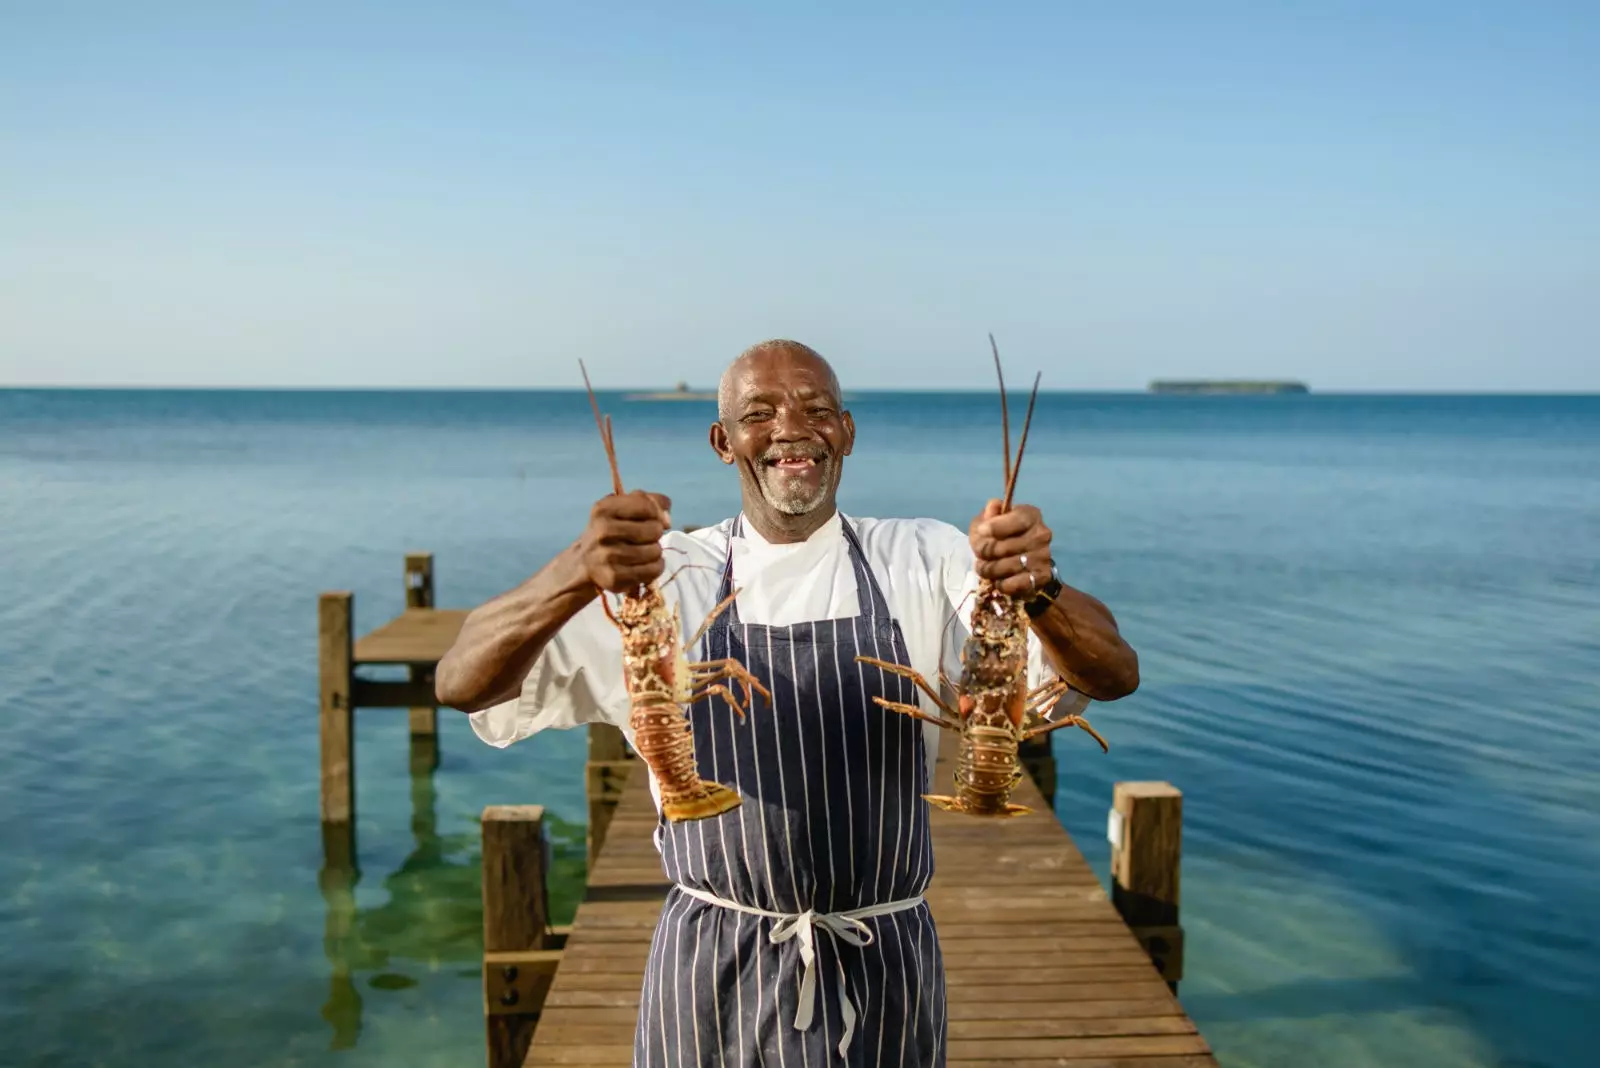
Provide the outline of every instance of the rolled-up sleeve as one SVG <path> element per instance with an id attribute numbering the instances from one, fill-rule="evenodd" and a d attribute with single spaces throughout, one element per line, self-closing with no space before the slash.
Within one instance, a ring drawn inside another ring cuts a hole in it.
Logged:
<path id="1" fill-rule="evenodd" d="M 629 707 L 621 667 L 620 637 L 596 599 L 569 620 L 546 646 L 526 676 L 518 696 L 468 716 L 473 730 L 485 743 L 502 748 L 549 728 L 564 729 L 595 723 L 610 723 L 626 729 Z"/>

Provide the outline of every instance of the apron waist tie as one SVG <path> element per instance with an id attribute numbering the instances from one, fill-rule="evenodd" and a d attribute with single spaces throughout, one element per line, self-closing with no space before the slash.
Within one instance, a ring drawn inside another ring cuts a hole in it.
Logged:
<path id="1" fill-rule="evenodd" d="M 778 944 L 798 938 L 803 966 L 796 1017 L 794 1023 L 795 1030 L 808 1030 L 813 1018 L 816 984 L 814 965 L 815 955 L 815 931 L 819 928 L 837 941 L 842 940 L 856 946 L 872 944 L 874 934 L 861 920 L 908 910 L 924 902 L 921 895 L 896 901 L 833 913 L 818 913 L 810 909 L 797 914 L 779 913 L 744 905 L 699 889 L 676 884 L 676 888 L 687 895 L 717 906 L 777 921 L 769 935 L 769 943 Z M 842 962 L 836 953 L 836 966 L 838 973 L 838 995 L 844 1026 L 843 1035 L 838 1048 L 841 1055 L 845 1054 L 852 1040 L 857 1011 L 848 996 Z"/>

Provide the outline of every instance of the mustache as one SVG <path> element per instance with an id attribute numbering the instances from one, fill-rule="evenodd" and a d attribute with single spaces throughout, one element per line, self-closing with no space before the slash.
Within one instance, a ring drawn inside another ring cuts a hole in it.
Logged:
<path id="1" fill-rule="evenodd" d="M 788 447 L 775 447 L 768 450 L 759 457 L 763 463 L 775 463 L 782 460 L 805 459 L 820 463 L 828 458 L 830 454 L 828 450 L 819 446 L 792 446 Z"/>

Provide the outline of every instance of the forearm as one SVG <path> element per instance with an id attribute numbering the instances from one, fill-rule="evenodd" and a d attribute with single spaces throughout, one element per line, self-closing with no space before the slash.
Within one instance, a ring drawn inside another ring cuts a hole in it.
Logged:
<path id="1" fill-rule="evenodd" d="M 599 594 L 583 565 L 579 543 L 574 543 L 524 583 L 470 612 L 453 646 L 439 662 L 436 672 L 436 696 L 441 704 L 467 712 L 476 712 L 516 696 L 529 669 L 560 628 Z"/>
<path id="2" fill-rule="evenodd" d="M 1059 675 L 1080 692 L 1095 700 L 1110 701 L 1132 694 L 1139 684 L 1138 656 L 1122 637 L 1110 610 L 1096 598 L 1064 585 L 1059 595 L 1045 611 L 1032 621 L 1032 629 L 1039 639 L 1046 657 Z"/>

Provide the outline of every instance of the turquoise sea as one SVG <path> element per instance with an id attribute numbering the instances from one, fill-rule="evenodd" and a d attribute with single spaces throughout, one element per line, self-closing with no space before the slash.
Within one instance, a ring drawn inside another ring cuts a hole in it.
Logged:
<path id="1" fill-rule="evenodd" d="M 1190 938 L 1182 998 L 1228 1068 L 1586 1068 L 1600 1056 L 1600 397 L 1043 395 L 1018 494 L 1046 511 L 1067 579 L 1107 600 L 1143 660 L 1140 692 L 1092 714 L 1112 752 L 1061 732 L 1058 812 L 1104 877 L 1106 812 L 1115 780 L 1165 778 L 1185 791 L 1183 919 Z M 582 393 L 0 392 L 0 1063 L 33 1066 L 446 1066 L 482 1064 L 477 813 L 488 803 L 543 803 L 554 816 L 563 908 L 582 881 L 582 734 L 574 731 L 498 751 L 476 741 L 460 714 L 442 709 L 439 769 L 411 774 L 403 709 L 358 714 L 359 874 L 348 931 L 336 891 L 319 888 L 315 600 L 320 590 L 352 589 L 362 632 L 399 611 L 406 551 L 434 551 L 440 603 L 468 606 L 520 581 L 574 536 L 609 477 Z M 992 394 L 862 394 L 851 403 L 861 432 L 841 493 L 847 512 L 967 520 L 1002 486 L 997 401 Z M 609 396 L 625 483 L 670 494 L 678 523 L 714 522 L 738 506 L 734 479 L 704 443 L 710 404 L 628 402 Z"/>

